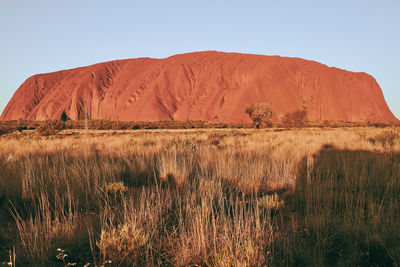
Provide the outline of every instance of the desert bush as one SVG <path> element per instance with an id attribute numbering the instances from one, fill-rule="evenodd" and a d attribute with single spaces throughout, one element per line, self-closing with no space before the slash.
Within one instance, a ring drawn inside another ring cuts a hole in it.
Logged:
<path id="1" fill-rule="evenodd" d="M 0 136 L 13 132 L 13 131 L 16 130 L 11 127 L 4 126 L 0 126 Z"/>
<path id="2" fill-rule="evenodd" d="M 89 129 L 102 130 L 109 130 L 113 129 L 112 124 L 113 122 L 105 120 L 90 120 L 89 122 L 88 120 L 88 125 Z"/>
<path id="3" fill-rule="evenodd" d="M 118 122 L 113 122 L 112 125 L 111 129 L 112 128 L 114 130 L 124 130 L 128 129 L 129 125 L 129 123 L 128 122 L 124 122 L 116 121 Z"/>
<path id="4" fill-rule="evenodd" d="M 380 145 L 384 147 L 393 147 L 398 143 L 400 139 L 400 133 L 392 129 L 390 129 L 388 130 L 382 131 L 382 132 L 372 137 L 368 138 L 368 141 L 375 145 Z"/>
<path id="5" fill-rule="evenodd" d="M 384 128 L 390 126 L 390 124 L 381 122 L 368 122 L 368 124 L 367 122 L 368 126 L 376 127 L 377 128 Z"/>
<path id="6" fill-rule="evenodd" d="M 292 112 L 285 113 L 285 114 L 282 120 L 283 124 L 288 127 L 297 126 L 297 127 L 302 126 L 304 125 L 307 120 L 307 117 L 308 113 L 306 108 L 304 106 L 302 109 L 298 109 Z"/>
<path id="7" fill-rule="evenodd" d="M 65 122 L 61 121 L 53 120 L 48 120 L 40 123 L 40 124 L 36 129 L 36 133 L 39 135 L 43 136 L 47 136 L 54 135 L 61 131 L 65 129 Z"/>
<path id="8" fill-rule="evenodd" d="M 16 130 L 18 130 L 21 134 L 23 130 L 27 130 L 27 123 L 20 119 L 16 122 Z"/>

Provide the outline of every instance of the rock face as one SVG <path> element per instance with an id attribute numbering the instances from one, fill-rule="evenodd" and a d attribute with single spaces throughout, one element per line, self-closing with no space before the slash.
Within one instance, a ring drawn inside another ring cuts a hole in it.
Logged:
<path id="1" fill-rule="evenodd" d="M 301 108 L 304 104 L 308 110 L 310 120 L 375 121 L 391 122 L 396 120 L 386 104 L 381 89 L 373 77 L 365 73 L 356 73 L 330 67 L 316 62 L 293 58 L 207 51 L 178 55 L 163 59 L 141 58 L 108 62 L 85 67 L 32 76 L 25 81 L 16 92 L 1 115 L 0 120 L 14 120 L 18 119 L 33 120 L 59 119 L 64 111 L 70 119 L 76 120 L 84 118 L 86 113 L 92 119 L 102 119 L 128 121 L 188 120 L 202 120 L 216 122 L 246 123 L 251 122 L 245 111 L 247 104 L 257 102 L 271 102 L 276 108 L 277 119 L 283 114 Z"/>

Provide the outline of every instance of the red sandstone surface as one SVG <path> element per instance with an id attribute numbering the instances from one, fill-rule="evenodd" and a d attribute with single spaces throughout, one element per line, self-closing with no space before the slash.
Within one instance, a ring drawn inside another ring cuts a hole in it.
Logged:
<path id="1" fill-rule="evenodd" d="M 59 119 L 64 111 L 73 120 L 83 119 L 86 111 L 91 119 L 100 119 L 130 121 L 189 120 L 202 120 L 216 122 L 247 123 L 251 121 L 245 111 L 247 104 L 257 102 L 270 102 L 276 107 L 277 119 L 283 114 L 301 108 L 304 104 L 308 110 L 310 120 L 354 121 L 376 121 L 389 122 L 397 120 L 387 106 L 380 87 L 373 77 L 365 73 L 356 73 L 324 65 L 317 62 L 296 58 L 207 51 L 177 55 L 163 59 L 142 58 L 113 61 L 74 69 L 35 75 L 27 79 L 16 92 L 1 115 L 0 120 L 14 120 L 18 119 L 33 120 Z"/>

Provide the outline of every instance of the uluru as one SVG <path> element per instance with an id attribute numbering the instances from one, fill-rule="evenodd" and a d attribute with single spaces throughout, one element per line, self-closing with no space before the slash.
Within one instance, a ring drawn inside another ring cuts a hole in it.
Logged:
<path id="1" fill-rule="evenodd" d="M 122 121 L 201 120 L 215 122 L 238 123 L 247 123 L 251 121 L 245 111 L 247 104 L 259 102 L 269 102 L 274 105 L 277 117 L 305 106 L 308 111 L 308 118 L 313 121 L 323 120 L 364 122 L 371 121 L 391 122 L 397 120 L 388 107 L 380 87 L 373 77 L 365 73 L 358 73 L 327 66 L 317 62 L 299 58 L 207 51 L 176 55 L 164 59 L 142 58 L 112 61 L 79 68 L 35 75 L 29 78 L 19 87 L 1 115 L 0 120 L 34 120 L 59 119 L 64 112 L 72 120 L 84 119 L 86 113 L 92 119 L 118 120 Z"/>

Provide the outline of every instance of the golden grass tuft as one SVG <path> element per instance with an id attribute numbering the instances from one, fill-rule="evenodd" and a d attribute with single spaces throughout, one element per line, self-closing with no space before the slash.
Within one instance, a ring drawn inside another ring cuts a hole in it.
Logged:
<path id="1" fill-rule="evenodd" d="M 128 188 L 125 186 L 123 182 L 111 182 L 113 183 L 106 184 L 105 187 L 105 191 L 110 194 L 115 195 L 121 195 L 127 192 Z"/>
<path id="2" fill-rule="evenodd" d="M 267 210 L 277 210 L 284 207 L 284 200 L 280 200 L 277 194 L 273 194 L 271 195 L 265 195 L 258 199 L 260 207 L 261 207 Z"/>
<path id="3" fill-rule="evenodd" d="M 134 222 L 130 222 L 121 226 L 114 227 L 110 229 L 103 229 L 100 234 L 100 237 L 96 244 L 99 249 L 101 254 L 103 257 L 103 262 L 111 261 L 113 263 L 119 265 L 131 265 L 137 263 L 138 259 L 143 252 L 148 242 L 149 238 L 147 234 L 141 229 L 137 227 Z"/>

